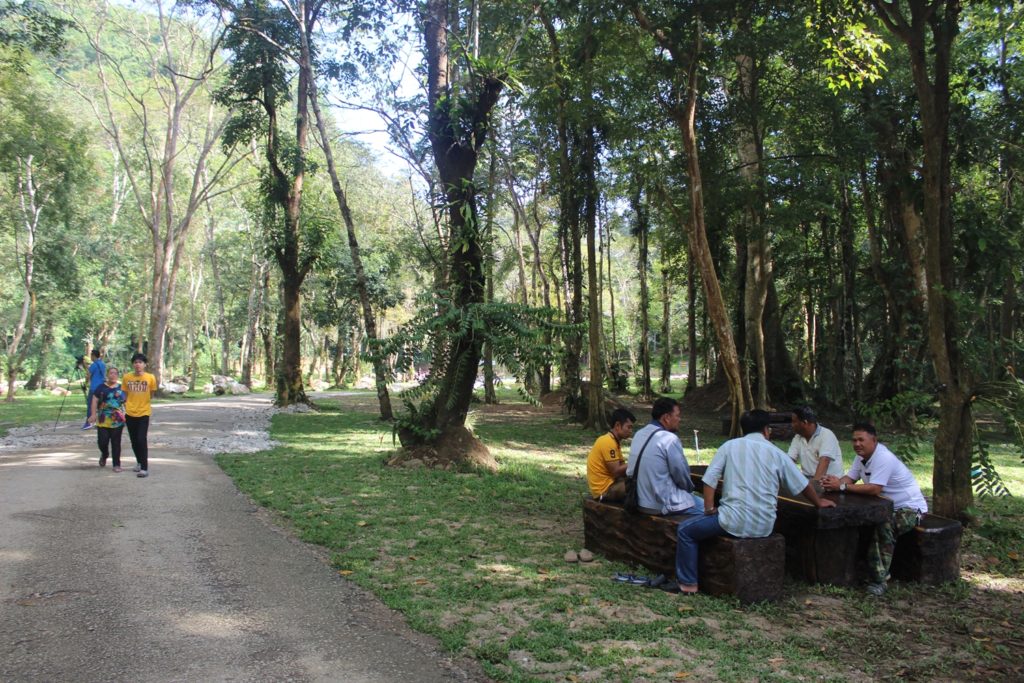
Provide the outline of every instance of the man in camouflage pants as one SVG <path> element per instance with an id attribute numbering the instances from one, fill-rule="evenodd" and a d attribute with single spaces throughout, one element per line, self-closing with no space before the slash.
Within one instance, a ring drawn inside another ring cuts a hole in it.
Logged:
<path id="1" fill-rule="evenodd" d="M 853 425 L 853 447 L 857 457 L 847 474 L 842 477 L 827 476 L 822 480 L 825 490 L 884 496 L 892 500 L 894 511 L 891 519 L 877 526 L 867 554 L 870 578 L 867 591 L 879 597 L 885 593 L 889 570 L 896 541 L 899 537 L 913 529 L 928 508 L 919 486 L 910 471 L 885 445 L 878 442 L 875 427 L 867 422 Z M 864 483 L 855 483 L 862 479 Z"/>

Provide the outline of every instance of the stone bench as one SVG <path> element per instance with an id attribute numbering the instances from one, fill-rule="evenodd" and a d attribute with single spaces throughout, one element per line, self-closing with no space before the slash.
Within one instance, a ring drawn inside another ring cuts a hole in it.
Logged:
<path id="1" fill-rule="evenodd" d="M 656 573 L 663 574 L 672 582 L 675 578 L 676 530 L 684 515 L 667 517 L 627 513 L 620 504 L 597 501 L 588 497 L 583 502 L 585 548 L 611 559 L 642 566 Z M 713 595 L 735 595 L 744 604 L 778 599 L 782 594 L 785 560 L 785 540 L 780 534 L 774 534 L 768 538 L 748 539 L 721 537 L 702 542 L 700 547 L 698 573 L 701 591 Z"/>
<path id="2" fill-rule="evenodd" d="M 890 571 L 892 578 L 903 581 L 912 581 L 933 585 L 958 580 L 960 575 L 960 545 L 963 528 L 961 522 L 926 513 L 919 524 L 898 539 L 894 552 Z"/>

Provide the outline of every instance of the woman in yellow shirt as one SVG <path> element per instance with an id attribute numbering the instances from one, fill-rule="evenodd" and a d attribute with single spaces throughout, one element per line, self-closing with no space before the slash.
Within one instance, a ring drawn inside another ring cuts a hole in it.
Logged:
<path id="1" fill-rule="evenodd" d="M 132 356 L 133 372 L 126 373 L 122 378 L 122 387 L 127 397 L 125 404 L 126 424 L 133 452 L 137 461 L 134 469 L 138 477 L 148 477 L 148 430 L 151 411 L 151 399 L 157 388 L 156 377 L 145 371 L 147 360 L 145 354 L 137 353 Z"/>

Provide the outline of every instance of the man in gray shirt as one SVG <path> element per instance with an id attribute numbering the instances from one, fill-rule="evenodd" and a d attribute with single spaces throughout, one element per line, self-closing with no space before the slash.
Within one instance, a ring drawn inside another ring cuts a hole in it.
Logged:
<path id="1" fill-rule="evenodd" d="M 670 398 L 659 398 L 653 404 L 651 422 L 636 433 L 633 438 L 627 476 L 636 477 L 638 497 L 638 508 L 641 513 L 656 515 L 703 514 L 703 500 L 692 493 L 694 487 L 680 441 L 676 434 L 681 421 L 681 408 L 678 402 Z M 639 462 L 639 472 L 635 471 Z"/>

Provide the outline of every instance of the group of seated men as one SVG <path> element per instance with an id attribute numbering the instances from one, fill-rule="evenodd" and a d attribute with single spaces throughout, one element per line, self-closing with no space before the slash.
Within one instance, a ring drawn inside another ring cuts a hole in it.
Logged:
<path id="1" fill-rule="evenodd" d="M 865 422 L 852 425 L 852 443 L 856 458 L 849 470 L 844 470 L 842 452 L 834 432 L 819 424 L 814 410 L 806 406 L 793 411 L 791 419 L 794 435 L 788 454 L 770 443 L 770 413 L 754 409 L 741 415 L 742 437 L 731 439 L 718 448 L 702 479 L 703 494 L 697 494 L 677 431 L 681 421 L 681 406 L 672 398 L 659 398 L 653 404 L 650 423 L 633 435 L 634 415 L 626 409 L 616 409 L 610 417 L 611 430 L 597 439 L 587 459 L 587 481 L 594 499 L 617 503 L 625 497 L 625 477 L 635 478 L 639 512 L 652 515 L 685 515 L 677 530 L 676 575 L 680 593 L 691 594 L 698 591 L 697 552 L 699 541 L 724 534 L 744 538 L 766 537 L 773 532 L 780 487 L 792 495 L 801 494 L 817 507 L 833 507 L 835 502 L 817 495 L 815 482 L 825 490 L 889 497 L 895 511 L 890 520 L 877 526 L 868 548 L 869 592 L 874 595 L 884 594 L 896 539 L 914 528 L 928 507 L 911 472 L 886 446 L 878 442 L 875 427 Z M 622 453 L 622 443 L 633 437 L 628 465 Z M 719 481 L 723 482 L 720 502 L 714 502 Z"/>

